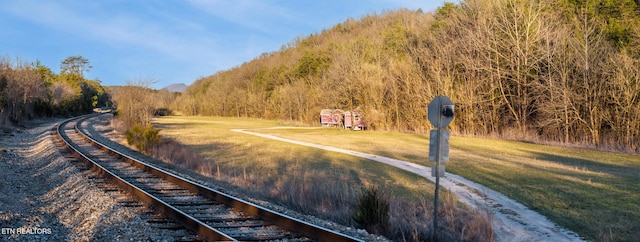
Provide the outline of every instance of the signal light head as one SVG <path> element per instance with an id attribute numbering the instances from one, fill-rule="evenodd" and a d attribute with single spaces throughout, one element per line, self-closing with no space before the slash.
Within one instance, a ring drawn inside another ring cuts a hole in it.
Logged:
<path id="1" fill-rule="evenodd" d="M 441 113 L 443 117 L 448 118 L 450 118 L 454 116 L 454 105 L 442 105 Z"/>

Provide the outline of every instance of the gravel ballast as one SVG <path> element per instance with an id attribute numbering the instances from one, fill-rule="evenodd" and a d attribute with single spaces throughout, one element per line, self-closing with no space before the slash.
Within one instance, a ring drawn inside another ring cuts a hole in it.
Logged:
<path id="1" fill-rule="evenodd" d="M 148 213 L 143 206 L 124 206 L 118 201 L 127 196 L 119 191 L 105 191 L 97 186 L 92 171 L 84 170 L 78 162 L 73 162 L 62 155 L 55 144 L 51 131 L 55 124 L 62 120 L 41 120 L 36 123 L 28 124 L 32 127 L 4 131 L 0 136 L 0 241 L 149 241 L 171 241 L 176 238 L 166 231 L 149 226 L 141 214 Z"/>

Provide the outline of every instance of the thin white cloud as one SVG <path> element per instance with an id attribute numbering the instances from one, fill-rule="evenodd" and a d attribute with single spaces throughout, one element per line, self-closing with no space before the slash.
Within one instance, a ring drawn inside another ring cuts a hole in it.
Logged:
<path id="1" fill-rule="evenodd" d="M 2 11 L 26 20 L 48 26 L 55 27 L 60 30 L 63 30 L 71 26 L 72 23 L 81 19 L 76 19 L 73 13 L 68 11 L 55 2 L 44 2 L 40 3 L 31 1 L 13 1 L 4 4 L 1 11 Z"/>
<path id="2" fill-rule="evenodd" d="M 273 4 L 272 1 L 250 0 L 238 0 L 234 1 L 220 0 L 189 0 L 188 2 L 196 8 L 213 16 L 245 28 L 256 30 L 262 32 L 270 32 L 282 26 L 276 23 L 283 23 L 295 21 L 300 14 L 289 9 Z"/>
<path id="3" fill-rule="evenodd" d="M 47 2 L 17 1 L 9 6 L 12 13 L 22 18 L 69 34 L 75 38 L 86 38 L 112 46 L 135 46 L 163 53 L 173 58 L 188 59 L 184 54 L 194 54 L 207 52 L 201 48 L 215 48 L 216 44 L 214 40 L 203 35 L 199 38 L 183 38 L 187 34 L 183 32 L 170 32 L 176 29 L 166 28 L 166 23 L 149 21 L 128 13 L 93 14 L 92 9 L 75 4 L 63 4 L 55 1 Z M 184 21 L 179 25 L 184 26 L 189 30 L 193 30 L 197 24 L 189 24 Z"/>

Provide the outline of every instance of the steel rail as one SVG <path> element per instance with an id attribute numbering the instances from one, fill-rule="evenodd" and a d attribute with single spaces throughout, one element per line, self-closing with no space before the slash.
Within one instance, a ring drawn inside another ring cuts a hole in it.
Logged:
<path id="1" fill-rule="evenodd" d="M 160 211 L 162 214 L 175 220 L 192 230 L 197 231 L 198 235 L 203 237 L 208 240 L 223 241 L 238 241 L 231 237 L 185 213 L 156 197 L 150 194 L 120 177 L 107 169 L 75 147 L 70 139 L 65 139 L 64 133 L 61 129 L 69 122 L 76 120 L 83 120 L 96 115 L 90 115 L 63 121 L 56 129 L 58 135 L 66 145 L 74 153 L 88 165 L 90 166 L 93 171 L 105 176 L 123 189 L 129 192 L 144 203 Z M 74 128 L 79 131 L 78 124 L 81 121 L 77 121 Z M 86 140 L 86 135 L 81 132 L 80 133 Z"/>
<path id="2" fill-rule="evenodd" d="M 143 170 L 151 173 L 192 192 L 209 199 L 220 202 L 245 214 L 258 217 L 284 229 L 304 236 L 317 241 L 363 241 L 363 240 L 315 225 L 249 202 L 243 199 L 232 196 L 211 188 L 203 186 L 173 174 L 163 169 L 125 154 L 98 141 L 83 131 L 80 126 L 83 121 L 97 115 L 89 115 L 64 121 L 57 126 L 57 134 L 69 148 L 88 164 L 94 170 L 110 178 L 120 186 L 148 205 L 157 209 L 165 215 L 183 224 L 187 227 L 195 231 L 201 236 L 208 240 L 223 240 L 236 241 L 235 239 L 197 219 L 185 213 L 156 197 L 146 192 L 109 171 L 92 159 L 75 148 L 71 141 L 64 138 L 62 128 L 69 122 L 77 120 L 74 128 L 84 139 L 103 150 Z"/>

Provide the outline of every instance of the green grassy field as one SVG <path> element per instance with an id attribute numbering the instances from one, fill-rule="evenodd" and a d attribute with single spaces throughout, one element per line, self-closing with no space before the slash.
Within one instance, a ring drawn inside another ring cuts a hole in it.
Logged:
<path id="1" fill-rule="evenodd" d="M 640 238 L 640 156 L 634 155 L 486 139 L 461 137 L 451 137 L 451 162 L 446 163 L 447 171 L 457 174 L 485 185 L 506 195 L 545 215 L 555 222 L 570 229 L 591 240 L 604 241 L 633 241 Z M 276 122 L 244 119 L 199 117 L 166 117 L 155 120 L 163 130 L 161 134 L 175 138 L 194 147 L 201 152 L 222 162 L 244 164 L 246 170 L 261 166 L 260 171 L 248 173 L 258 175 L 269 171 L 263 167 L 295 171 L 307 166 L 314 166 L 321 170 L 333 170 L 333 179 L 354 183 L 362 181 L 387 185 L 394 195 L 416 198 L 415 194 L 425 194 L 432 197 L 433 185 L 424 179 L 362 159 L 230 132 L 234 128 L 263 128 L 281 125 Z M 428 135 L 387 132 L 356 132 L 331 129 L 266 129 L 252 131 L 271 134 L 291 139 L 361 151 L 427 165 L 428 147 Z M 243 172 L 237 169 L 231 172 Z"/>
<path id="2" fill-rule="evenodd" d="M 164 117 L 154 121 L 155 125 L 162 129 L 161 135 L 174 138 L 190 146 L 197 152 L 212 158 L 229 170 L 222 172 L 245 173 L 257 176 L 270 176 L 269 174 L 291 173 L 303 169 L 311 168 L 317 170 L 332 171 L 335 179 L 355 183 L 372 183 L 380 178 L 391 179 L 400 186 L 391 188 L 394 196 L 400 195 L 413 196 L 413 194 L 421 194 L 432 196 L 434 185 L 416 175 L 397 169 L 390 169 L 386 166 L 369 160 L 308 147 L 294 145 L 230 131 L 230 129 L 243 128 L 265 128 L 283 125 L 273 121 L 227 118 L 203 117 L 177 117 Z"/>
<path id="3" fill-rule="evenodd" d="M 540 145 L 527 143 L 464 137 L 451 137 L 450 162 L 446 163 L 447 171 L 458 174 L 487 186 L 504 194 L 547 216 L 552 220 L 588 238 L 598 240 L 626 241 L 640 238 L 640 156 L 636 155 Z M 333 146 L 386 156 L 426 165 L 428 156 L 428 135 L 384 132 L 355 132 L 330 129 L 309 130 L 301 129 L 279 129 L 258 131 L 287 138 Z"/>

